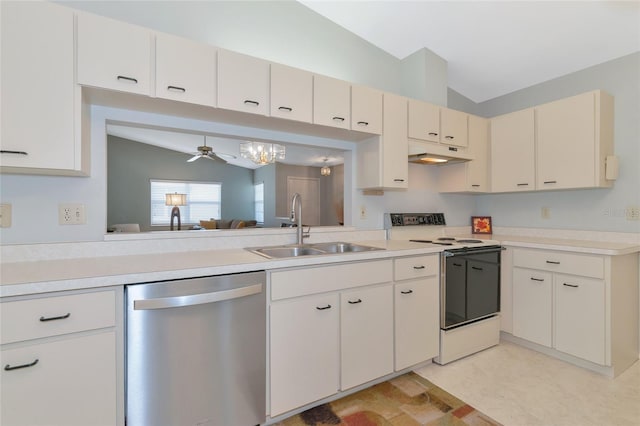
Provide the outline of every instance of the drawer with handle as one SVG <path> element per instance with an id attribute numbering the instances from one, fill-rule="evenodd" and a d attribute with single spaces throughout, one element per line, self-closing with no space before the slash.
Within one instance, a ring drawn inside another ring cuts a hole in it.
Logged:
<path id="1" fill-rule="evenodd" d="M 422 256 L 416 256 L 394 259 L 394 277 L 395 281 L 417 278 L 432 276 L 439 273 L 439 255 L 426 255 Z"/>
<path id="2" fill-rule="evenodd" d="M 99 292 L 85 293 L 70 295 L 3 302 L 0 307 L 1 323 L 0 343 L 4 344 L 22 341 L 114 326 L 115 322 L 115 291 L 101 291 Z"/>
<path id="3" fill-rule="evenodd" d="M 601 256 L 566 252 L 546 250 L 522 249 L 518 248 L 513 250 L 513 266 L 556 272 L 603 279 L 604 275 L 604 258 Z"/>

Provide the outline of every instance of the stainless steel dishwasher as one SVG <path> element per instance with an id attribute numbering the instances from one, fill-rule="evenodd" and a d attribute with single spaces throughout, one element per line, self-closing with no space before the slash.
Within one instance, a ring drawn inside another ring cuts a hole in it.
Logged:
<path id="1" fill-rule="evenodd" d="M 126 422 L 128 426 L 183 426 L 192 425 L 249 426 L 265 423 L 266 363 L 266 273 L 256 272 L 131 285 L 126 286 L 127 317 L 126 358 Z"/>

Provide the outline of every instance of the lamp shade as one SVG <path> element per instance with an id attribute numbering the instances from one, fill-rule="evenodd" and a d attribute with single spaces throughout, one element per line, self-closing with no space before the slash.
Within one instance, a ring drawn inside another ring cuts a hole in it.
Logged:
<path id="1" fill-rule="evenodd" d="M 187 203 L 187 195 L 185 194 L 172 193 L 167 193 L 166 196 L 165 205 L 168 206 L 185 206 Z"/>

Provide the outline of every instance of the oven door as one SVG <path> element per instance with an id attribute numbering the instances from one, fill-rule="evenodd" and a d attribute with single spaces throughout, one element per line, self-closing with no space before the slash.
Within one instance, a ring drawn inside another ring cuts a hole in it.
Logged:
<path id="1" fill-rule="evenodd" d="M 442 257 L 441 329 L 449 329 L 494 315 L 500 311 L 500 258 L 501 248 L 480 248 L 472 250 L 452 250 L 443 252 Z"/>

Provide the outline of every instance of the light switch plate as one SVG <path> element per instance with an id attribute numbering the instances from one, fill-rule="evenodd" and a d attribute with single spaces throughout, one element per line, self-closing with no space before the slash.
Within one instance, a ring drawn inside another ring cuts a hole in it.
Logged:
<path id="1" fill-rule="evenodd" d="M 3 228 L 7 228 L 11 227 L 12 221 L 12 208 L 11 204 L 0 204 L 0 227 Z"/>

